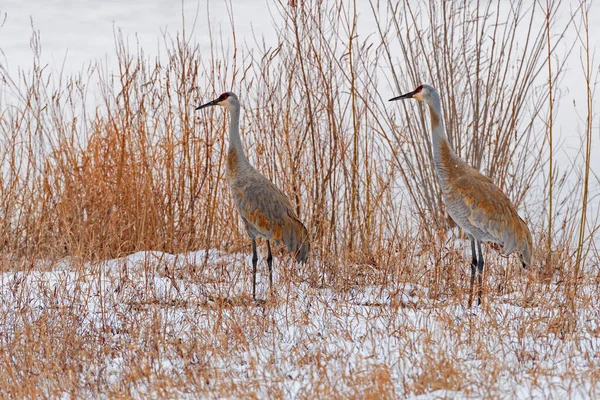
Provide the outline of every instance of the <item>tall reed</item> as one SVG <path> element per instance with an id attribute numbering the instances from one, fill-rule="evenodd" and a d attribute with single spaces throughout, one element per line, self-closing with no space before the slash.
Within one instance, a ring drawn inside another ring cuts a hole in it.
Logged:
<path id="1" fill-rule="evenodd" d="M 251 162 L 286 192 L 311 232 L 316 256 L 331 265 L 381 266 L 390 260 L 390 249 L 405 248 L 407 240 L 419 249 L 440 251 L 448 224 L 432 164 L 426 114 L 397 109 L 386 102 L 389 97 L 426 81 L 437 86 L 442 94 L 448 135 L 458 154 L 494 180 L 524 212 L 533 227 L 542 215 L 534 206 L 522 207 L 546 163 L 546 148 L 536 139 L 545 126 L 539 123 L 565 68 L 561 60 L 551 69 L 550 61 L 569 25 L 556 26 L 559 2 L 548 3 L 547 8 L 515 0 L 509 11 L 494 3 L 416 3 L 392 0 L 370 3 L 372 15 L 359 15 L 356 3 L 305 2 L 301 5 L 280 1 L 273 6 L 276 35 L 268 40 L 239 43 L 233 17 L 228 35 L 218 35 L 210 25 L 211 51 L 200 51 L 187 34 L 164 38 L 162 54 L 150 57 L 115 31 L 117 74 L 101 63 L 52 87 L 52 72 L 39 63 L 39 40 L 33 35 L 34 69 L 14 80 L 3 70 L 3 89 L 12 103 L 0 115 L 2 177 L 1 220 L 4 247 L 16 256 L 41 255 L 103 259 L 149 248 L 174 252 L 213 247 L 235 251 L 249 248 L 224 180 L 227 114 L 214 109 L 195 114 L 194 107 L 228 89 L 238 92 L 242 101 L 242 137 Z M 547 212 L 564 214 L 565 202 Z M 549 68 L 549 79 L 540 80 L 544 66 Z M 90 107 L 91 90 L 100 94 Z M 431 259 L 442 260 L 445 253 L 435 253 Z M 364 32 L 362 26 L 374 27 L 375 32 Z"/>

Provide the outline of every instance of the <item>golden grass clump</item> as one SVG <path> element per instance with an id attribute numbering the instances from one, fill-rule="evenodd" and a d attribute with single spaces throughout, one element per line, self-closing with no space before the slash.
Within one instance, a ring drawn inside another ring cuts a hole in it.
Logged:
<path id="1" fill-rule="evenodd" d="M 560 90 L 567 56 L 558 50 L 578 46 L 590 57 L 587 3 L 583 1 L 568 20 L 557 18 L 569 8 L 559 1 L 543 5 L 516 0 L 504 8 L 500 2 L 421 2 L 386 0 L 359 9 L 357 2 L 276 2 L 273 6 L 274 42 L 240 43 L 232 18 L 231 33 L 218 35 L 211 25 L 211 49 L 202 49 L 184 34 L 164 38 L 161 53 L 152 58 L 116 32 L 116 70 L 98 62 L 79 74 L 54 80 L 52 71 L 40 64 L 39 33 L 33 34 L 34 68 L 13 77 L 0 64 L 0 381 L 0 397 L 321 398 L 492 397 L 594 397 L 599 386 L 599 287 L 596 210 L 592 206 L 600 187 L 590 165 L 594 116 L 592 59 L 583 59 L 589 109 L 582 138 L 584 156 L 565 168 L 547 154 L 558 150 L 552 135 L 554 95 Z M 534 266 L 529 271 L 487 246 L 483 307 L 467 310 L 469 260 L 465 258 L 465 241 L 446 215 L 432 164 L 427 111 L 410 104 L 390 105 L 387 99 L 427 81 L 440 89 L 449 138 L 459 155 L 493 179 L 513 199 L 535 236 Z M 195 114 L 195 106 L 229 89 L 239 94 L 242 104 L 241 136 L 251 163 L 287 193 L 311 235 L 312 258 L 304 268 L 275 249 L 275 296 L 257 304 L 250 302 L 250 243 L 230 199 L 225 179 L 228 115 L 210 109 Z M 565 32 L 578 31 L 580 43 L 567 43 Z"/>

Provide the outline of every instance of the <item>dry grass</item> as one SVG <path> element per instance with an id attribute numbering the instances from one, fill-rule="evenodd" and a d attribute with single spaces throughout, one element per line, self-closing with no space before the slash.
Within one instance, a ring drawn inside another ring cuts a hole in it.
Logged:
<path id="1" fill-rule="evenodd" d="M 556 51 L 566 30 L 578 28 L 584 53 L 590 55 L 587 25 L 578 26 L 585 4 L 564 27 L 557 24 L 560 2 L 549 2 L 545 8 L 515 0 L 511 14 L 469 3 L 371 2 L 372 15 L 357 17 L 356 4 L 329 2 L 278 3 L 273 6 L 278 45 L 238 44 L 233 21 L 229 37 L 213 35 L 210 55 L 180 36 L 165 39 L 163 56 L 150 59 L 116 33 L 117 71 L 108 71 L 102 64 L 57 82 L 39 62 L 39 36 L 33 36 L 34 69 L 12 78 L 0 67 L 0 221 L 2 250 L 0 264 L 0 397 L 104 397 L 373 398 L 471 396 L 479 397 L 592 396 L 598 392 L 600 353 L 598 250 L 593 239 L 599 223 L 588 206 L 598 196 L 598 178 L 590 173 L 593 108 L 587 109 L 584 157 L 562 171 L 551 160 L 551 185 L 546 184 L 548 142 L 539 140 L 547 130 L 550 95 L 559 90 L 565 62 Z M 487 247 L 485 301 L 482 308 L 467 311 L 468 260 L 459 231 L 449 229 L 431 160 L 426 110 L 390 105 L 386 99 L 412 88 L 423 80 L 440 88 L 450 139 L 460 155 L 494 179 L 520 207 L 538 242 L 533 271 L 526 271 Z M 217 109 L 194 114 L 194 107 L 226 90 L 235 90 L 243 101 L 242 134 L 250 161 L 288 194 L 312 236 L 313 259 L 302 269 L 276 250 L 276 296 L 266 298 L 267 279 L 260 281 L 262 304 L 250 302 L 249 242 L 240 224 L 225 184 L 226 114 Z M 584 64 L 589 105 L 593 105 L 593 77 L 589 57 Z M 376 32 L 365 32 L 360 24 L 367 19 Z M 545 208 L 552 198 L 551 216 Z"/>
<path id="2" fill-rule="evenodd" d="M 491 278 L 485 307 L 471 311 L 465 308 L 466 293 L 433 299 L 427 287 L 403 281 L 381 285 L 378 281 L 357 286 L 346 292 L 311 283 L 306 271 L 296 271 L 287 259 L 279 259 L 277 295 L 257 307 L 248 295 L 250 286 L 249 255 L 213 251 L 174 256 L 157 252 L 143 252 L 100 264 L 58 265 L 51 271 L 3 274 L 3 307 L 2 394 L 23 397 L 91 396 L 101 393 L 109 397 L 153 396 L 228 397 L 342 397 L 393 398 L 414 395 L 452 396 L 459 393 L 479 397 L 581 394 L 590 397 L 598 384 L 598 288 L 596 282 L 583 282 L 575 315 L 561 306 L 565 294 L 558 286 L 533 284 L 526 279 L 513 280 L 500 291 L 501 273 Z M 266 289 L 266 275 L 261 278 L 261 288 Z"/>

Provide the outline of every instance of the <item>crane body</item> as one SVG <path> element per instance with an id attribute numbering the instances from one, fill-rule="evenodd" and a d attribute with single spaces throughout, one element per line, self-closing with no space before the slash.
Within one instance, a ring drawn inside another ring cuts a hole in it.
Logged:
<path id="1" fill-rule="evenodd" d="M 284 244 L 288 253 L 292 253 L 297 262 L 306 263 L 310 250 L 310 245 L 308 231 L 298 218 L 289 200 L 281 190 L 252 166 L 246 157 L 242 144 L 239 130 L 240 104 L 236 95 L 231 92 L 225 92 L 217 99 L 196 108 L 196 110 L 215 105 L 226 107 L 230 111 L 229 145 L 227 160 L 227 179 L 234 203 L 245 226 L 247 233 L 252 240 L 253 288 L 253 299 L 256 300 L 256 276 L 258 256 L 257 257 L 256 238 L 266 238 L 268 253 L 267 260 L 270 286 L 272 290 L 272 256 L 270 243 L 271 239 L 276 244 Z"/>
<path id="2" fill-rule="evenodd" d="M 481 247 L 481 242 L 492 242 L 500 245 L 505 254 L 518 253 L 524 267 L 531 265 L 532 245 L 532 237 L 527 225 L 519 216 L 516 209 L 505 194 L 487 177 L 458 157 L 452 148 L 446 136 L 442 116 L 440 96 L 434 88 L 428 85 L 422 85 L 412 92 L 390 99 L 390 101 L 414 98 L 427 104 L 430 111 L 435 170 L 442 190 L 443 200 L 450 216 L 463 230 L 471 241 L 472 256 L 469 307 L 472 303 L 474 279 L 478 275 L 478 304 L 481 304 L 484 259 Z"/>

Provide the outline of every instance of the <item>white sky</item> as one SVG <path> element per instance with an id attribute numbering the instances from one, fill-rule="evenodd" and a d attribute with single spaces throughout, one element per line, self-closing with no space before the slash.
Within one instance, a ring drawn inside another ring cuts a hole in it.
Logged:
<path id="1" fill-rule="evenodd" d="M 195 19 L 193 38 L 202 47 L 209 48 L 208 23 L 210 18 L 213 28 L 222 27 L 223 33 L 228 33 L 230 24 L 227 2 L 223 0 L 204 0 L 175 2 L 164 0 L 149 1 L 139 0 L 122 1 L 74 0 L 3 0 L 0 4 L 0 21 L 5 21 L 0 30 L 0 62 L 15 79 L 18 69 L 30 70 L 32 63 L 32 52 L 30 46 L 32 23 L 41 36 L 41 61 L 55 72 L 62 71 L 67 74 L 81 71 L 87 65 L 100 59 L 108 61 L 108 65 L 117 65 L 114 56 L 114 29 L 120 29 L 132 46 L 137 39 L 148 58 L 157 54 L 164 32 L 173 36 L 182 29 L 182 9 L 186 19 L 186 28 L 189 35 Z M 562 169 L 567 168 L 581 146 L 579 133 L 583 128 L 583 122 L 577 117 L 577 113 L 585 117 L 585 95 L 577 47 L 568 61 L 569 70 L 562 83 L 562 96 L 554 130 L 562 137 L 558 141 L 561 145 L 556 154 Z M 268 44 L 270 37 L 274 42 L 272 17 L 269 8 L 274 9 L 273 2 L 266 0 L 233 1 L 232 7 L 238 39 L 252 43 L 251 35 L 264 36 Z M 600 48 L 600 5 L 596 1 L 590 13 L 590 39 L 594 48 Z M 600 103 L 596 102 L 594 109 L 596 114 L 594 140 L 594 153 L 600 152 Z M 577 0 L 563 1 L 561 17 L 567 18 L 573 5 L 577 4 Z M 359 3 L 360 14 L 367 16 L 372 15 L 368 2 Z M 600 174 L 600 157 L 594 157 L 593 168 L 596 174 Z M 595 59 L 594 70 L 598 73 L 599 54 Z M 364 21 L 361 32 L 368 30 L 369 21 Z M 572 38 L 575 34 L 572 29 L 568 34 Z"/>

